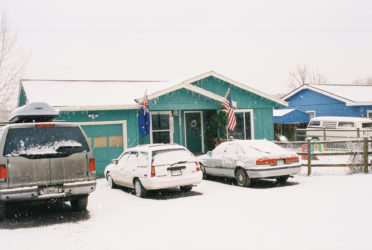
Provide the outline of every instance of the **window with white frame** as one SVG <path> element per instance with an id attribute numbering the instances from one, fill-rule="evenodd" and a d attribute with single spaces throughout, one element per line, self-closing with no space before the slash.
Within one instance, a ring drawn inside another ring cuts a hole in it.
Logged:
<path id="1" fill-rule="evenodd" d="M 236 130 L 234 131 L 227 130 L 227 138 L 242 139 L 253 139 L 253 111 L 251 110 L 234 110 L 237 126 L 236 125 Z"/>
<path id="2" fill-rule="evenodd" d="M 151 143 L 173 143 L 173 119 L 170 115 L 170 111 L 163 111 L 161 112 L 151 112 Z"/>
<path id="3" fill-rule="evenodd" d="M 314 111 L 306 111 L 307 115 L 308 113 L 310 117 L 310 119 L 315 117 L 316 116 L 316 112 Z"/>

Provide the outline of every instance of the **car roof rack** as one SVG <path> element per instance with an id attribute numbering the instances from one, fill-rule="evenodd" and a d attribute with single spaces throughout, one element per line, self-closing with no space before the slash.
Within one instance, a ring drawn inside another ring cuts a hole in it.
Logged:
<path id="1" fill-rule="evenodd" d="M 49 122 L 56 118 L 58 116 L 59 112 L 57 111 L 47 103 L 39 102 L 34 102 L 36 103 L 31 103 L 27 105 L 22 106 L 13 110 L 9 118 L 9 123 L 16 123 L 37 122 Z"/>

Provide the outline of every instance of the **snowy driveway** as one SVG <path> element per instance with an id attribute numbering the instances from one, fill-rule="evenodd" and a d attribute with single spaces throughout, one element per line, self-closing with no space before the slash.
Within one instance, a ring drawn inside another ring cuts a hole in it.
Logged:
<path id="1" fill-rule="evenodd" d="M 226 182 L 206 180 L 201 183 L 188 194 L 183 194 L 177 190 L 165 191 L 165 197 L 156 193 L 145 199 L 138 198 L 126 189 L 117 189 L 111 190 L 103 179 L 98 180 L 97 190 L 90 196 L 88 208 L 89 212 L 85 214 L 72 212 L 68 206 L 60 206 L 56 208 L 35 210 L 30 217 L 23 214 L 16 219 L 9 219 L 5 222 L 0 222 L 1 249 L 54 249 L 166 249 L 328 249 L 372 249 L 372 241 L 370 237 L 372 233 L 372 175 L 359 174 L 348 176 L 298 176 L 290 180 L 287 185 L 278 187 L 274 182 L 262 181 L 256 188 L 241 188 Z"/>

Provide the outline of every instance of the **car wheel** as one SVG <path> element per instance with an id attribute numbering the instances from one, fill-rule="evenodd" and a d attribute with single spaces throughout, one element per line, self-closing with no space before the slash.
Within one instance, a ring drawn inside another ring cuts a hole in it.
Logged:
<path id="1" fill-rule="evenodd" d="M 205 166 L 204 165 L 200 163 L 200 168 L 203 174 L 203 179 L 207 179 L 207 174 L 205 170 Z"/>
<path id="2" fill-rule="evenodd" d="M 108 174 L 106 176 L 109 187 L 113 189 L 116 188 L 116 184 L 114 182 L 110 173 L 106 173 Z"/>
<path id="3" fill-rule="evenodd" d="M 142 185 L 139 179 L 135 179 L 134 182 L 134 187 L 135 195 L 138 197 L 145 197 L 146 193 L 146 191 Z"/>
<path id="4" fill-rule="evenodd" d="M 276 177 L 276 181 L 280 184 L 282 185 L 286 183 L 289 177 L 288 175 L 286 176 L 282 176 Z"/>
<path id="5" fill-rule="evenodd" d="M 5 202 L 1 201 L 0 202 L 0 221 L 4 219 L 5 219 L 6 208 L 5 207 Z"/>
<path id="6" fill-rule="evenodd" d="M 81 211 L 86 210 L 88 202 L 88 196 L 82 196 L 71 200 L 70 202 L 71 206 L 74 211 Z"/>
<path id="7" fill-rule="evenodd" d="M 190 192 L 192 190 L 192 186 L 180 186 L 180 190 L 185 193 Z"/>
<path id="8" fill-rule="evenodd" d="M 248 177 L 248 176 L 245 169 L 241 168 L 238 168 L 235 175 L 236 181 L 238 186 L 247 187 L 245 186 L 250 186 L 252 183 L 252 179 Z"/>

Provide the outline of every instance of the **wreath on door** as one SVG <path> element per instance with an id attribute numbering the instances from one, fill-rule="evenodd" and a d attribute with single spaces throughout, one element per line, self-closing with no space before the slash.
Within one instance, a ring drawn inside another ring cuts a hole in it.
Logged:
<path id="1" fill-rule="evenodd" d="M 195 119 L 190 119 L 188 122 L 188 129 L 192 131 L 197 131 L 199 129 L 200 125 L 200 121 L 199 121 Z"/>

